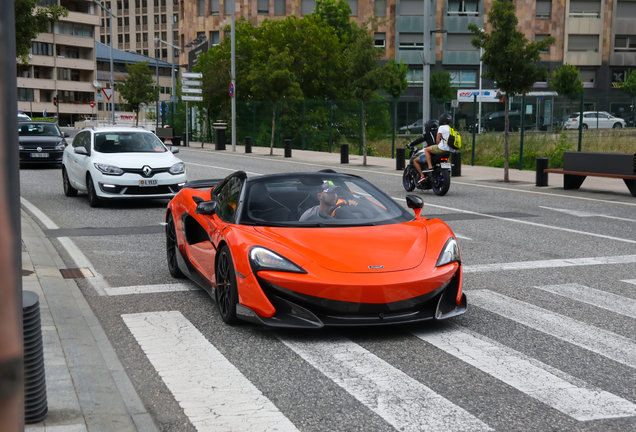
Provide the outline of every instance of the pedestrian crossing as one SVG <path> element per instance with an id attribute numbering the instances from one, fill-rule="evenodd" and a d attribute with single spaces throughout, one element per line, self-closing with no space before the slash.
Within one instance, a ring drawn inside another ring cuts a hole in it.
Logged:
<path id="1" fill-rule="evenodd" d="M 159 375 L 197 431 L 306 431 L 296 417 L 267 397 L 267 389 L 259 388 L 238 370 L 180 311 L 163 311 L 121 315 L 123 320 Z M 302 365 L 336 384 L 343 393 L 353 397 L 361 410 L 367 410 L 398 431 L 482 431 L 501 430 L 501 425 L 489 424 L 488 414 L 467 405 L 465 400 L 453 400 L 452 394 L 441 395 L 433 377 L 413 373 L 374 352 L 373 344 L 364 346 L 336 331 L 310 332 L 287 332 L 273 331 L 280 344 L 275 350 L 288 350 L 297 356 Z M 400 328 L 413 336 L 412 349 L 440 350 L 451 362 L 442 367 L 455 374 L 454 362 L 465 365 L 460 369 L 487 374 L 503 386 L 518 392 L 520 398 L 526 398 L 583 425 L 622 419 L 633 428 L 636 423 L 636 396 L 616 393 L 594 380 L 594 384 L 520 352 L 474 330 L 462 321 Z M 580 350 L 595 353 L 626 366 L 636 374 L 636 339 L 623 336 L 552 311 L 493 291 L 484 289 L 467 291 L 471 321 L 486 311 L 521 325 L 529 331 L 549 335 Z M 568 305 L 585 304 L 598 307 L 601 314 L 619 315 L 628 320 L 636 318 L 636 300 L 577 284 L 534 286 L 537 297 L 547 292 L 567 299 Z M 478 394 L 491 391 L 480 382 L 467 380 L 465 392 Z M 577 361 L 585 363 L 589 357 L 581 356 Z"/>

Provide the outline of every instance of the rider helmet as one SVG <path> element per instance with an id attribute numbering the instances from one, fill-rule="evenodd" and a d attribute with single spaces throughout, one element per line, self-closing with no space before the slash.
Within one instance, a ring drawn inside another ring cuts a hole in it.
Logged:
<path id="1" fill-rule="evenodd" d="M 451 114 L 445 113 L 439 117 L 439 124 L 440 126 L 444 125 L 448 125 L 451 124 L 452 120 Z"/>

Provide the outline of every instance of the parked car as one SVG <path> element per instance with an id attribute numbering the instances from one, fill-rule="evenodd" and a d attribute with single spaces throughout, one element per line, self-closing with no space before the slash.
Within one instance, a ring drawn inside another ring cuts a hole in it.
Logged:
<path id="1" fill-rule="evenodd" d="M 100 207 L 105 200 L 129 199 L 173 198 L 187 181 L 187 177 L 185 164 L 173 154 L 179 152 L 178 147 L 167 148 L 151 131 L 136 127 L 106 127 L 94 128 L 89 127 L 80 131 L 75 137 L 71 146 L 67 147 L 63 154 L 62 180 L 65 196 L 74 197 L 80 191 L 88 193 L 90 207 Z"/>
<path id="2" fill-rule="evenodd" d="M 505 127 L 505 111 L 498 111 L 496 112 L 491 112 L 486 114 L 482 117 L 481 124 L 482 131 L 504 131 Z M 519 131 L 521 127 L 521 115 L 518 110 L 509 111 L 509 131 Z M 524 128 L 527 130 L 534 128 L 536 125 L 536 120 L 534 116 L 526 114 Z M 468 124 L 467 130 L 472 133 L 472 127 Z M 478 127 L 476 123 L 474 127 Z"/>
<path id="3" fill-rule="evenodd" d="M 61 163 L 63 152 L 67 145 L 65 138 L 70 136 L 68 133 L 62 133 L 57 124 L 45 121 L 23 121 L 18 124 L 19 146 L 19 153 L 20 163 Z"/>
<path id="4" fill-rule="evenodd" d="M 609 113 L 602 111 L 589 111 L 587 112 L 583 112 L 583 122 L 582 129 L 611 128 L 623 128 L 627 126 L 626 120 L 610 115 Z M 565 124 L 564 129 L 579 129 L 580 114 L 577 112 L 570 117 Z"/>
<path id="5" fill-rule="evenodd" d="M 399 128 L 398 133 L 401 134 L 416 134 L 420 135 L 423 134 L 423 119 L 420 118 L 414 123 L 410 125 L 404 126 Z"/>
<path id="6" fill-rule="evenodd" d="M 27 115 L 22 112 L 18 112 L 17 116 L 18 120 L 18 122 L 29 121 L 33 120 Z"/>

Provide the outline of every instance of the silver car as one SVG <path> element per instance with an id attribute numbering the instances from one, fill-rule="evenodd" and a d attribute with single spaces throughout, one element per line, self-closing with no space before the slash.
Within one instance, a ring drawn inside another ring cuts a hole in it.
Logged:
<path id="1" fill-rule="evenodd" d="M 587 112 L 583 112 L 583 129 L 620 128 L 626 127 L 626 123 L 623 119 L 615 117 L 604 111 L 589 111 Z M 573 113 L 571 117 L 565 122 L 564 129 L 579 129 L 580 116 L 579 113 Z"/>

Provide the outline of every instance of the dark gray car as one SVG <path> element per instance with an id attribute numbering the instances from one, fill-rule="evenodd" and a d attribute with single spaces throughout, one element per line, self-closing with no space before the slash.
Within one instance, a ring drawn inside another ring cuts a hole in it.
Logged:
<path id="1" fill-rule="evenodd" d="M 65 137 L 69 137 L 69 133 L 62 133 L 57 124 L 45 121 L 18 122 L 20 163 L 62 163 L 62 158 L 63 152 L 67 144 Z"/>

